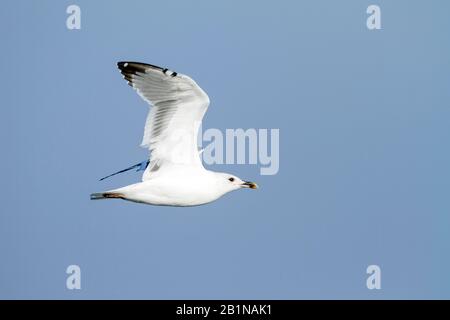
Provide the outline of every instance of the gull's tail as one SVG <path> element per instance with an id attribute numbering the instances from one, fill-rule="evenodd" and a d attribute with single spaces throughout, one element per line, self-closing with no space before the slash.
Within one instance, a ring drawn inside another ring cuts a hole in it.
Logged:
<path id="1" fill-rule="evenodd" d="M 101 192 L 99 193 L 93 193 L 90 195 L 90 199 L 92 200 L 109 199 L 115 199 L 113 198 L 123 199 L 124 197 L 124 195 L 120 193 L 116 192 Z"/>

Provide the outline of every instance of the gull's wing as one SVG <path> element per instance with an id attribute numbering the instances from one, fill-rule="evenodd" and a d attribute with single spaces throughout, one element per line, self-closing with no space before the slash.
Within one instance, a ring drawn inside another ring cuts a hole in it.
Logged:
<path id="1" fill-rule="evenodd" d="M 209 99 L 207 95 L 190 77 L 153 65 L 135 62 L 119 62 L 118 67 L 124 77 L 143 99 L 151 105 L 145 126 L 144 134 L 141 146 L 147 148 L 151 151 L 150 164 L 143 176 L 143 181 L 147 179 L 150 173 L 157 170 L 167 163 L 186 164 L 202 166 L 197 147 L 197 134 L 203 117 L 209 105 Z"/>

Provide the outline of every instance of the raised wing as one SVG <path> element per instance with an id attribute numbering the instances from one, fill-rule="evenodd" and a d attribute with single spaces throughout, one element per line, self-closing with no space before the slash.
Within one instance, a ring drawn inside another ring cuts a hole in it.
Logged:
<path id="1" fill-rule="evenodd" d="M 203 117 L 209 105 L 209 97 L 190 77 L 153 65 L 135 62 L 119 62 L 118 67 L 130 86 L 134 88 L 141 97 L 151 105 L 145 126 L 144 134 L 141 146 L 147 148 L 151 151 L 150 164 L 144 173 L 143 180 L 147 180 L 152 172 L 157 170 L 167 163 L 201 165 L 197 147 L 197 134 Z"/>

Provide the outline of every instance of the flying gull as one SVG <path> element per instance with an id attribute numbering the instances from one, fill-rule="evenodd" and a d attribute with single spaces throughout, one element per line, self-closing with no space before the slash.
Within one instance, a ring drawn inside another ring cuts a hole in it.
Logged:
<path id="1" fill-rule="evenodd" d="M 154 205 L 177 206 L 193 206 L 205 204 L 213 201 L 231 191 L 244 188 L 256 189 L 257 185 L 253 182 L 245 181 L 231 174 L 211 171 L 204 169 L 197 145 L 197 136 L 202 119 L 210 103 L 209 97 L 190 77 L 170 70 L 153 65 L 135 62 L 119 62 L 118 67 L 126 80 L 151 107 L 145 125 L 143 140 L 141 146 L 149 149 L 150 153 L 149 160 L 129 168 L 146 168 L 143 174 L 142 182 L 109 191 L 91 194 L 91 200 L 104 199 L 122 199 L 135 202 Z"/>

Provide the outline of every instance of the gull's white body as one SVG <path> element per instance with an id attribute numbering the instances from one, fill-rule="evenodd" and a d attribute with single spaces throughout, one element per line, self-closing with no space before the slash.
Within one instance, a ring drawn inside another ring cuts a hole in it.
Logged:
<path id="1" fill-rule="evenodd" d="M 166 172 L 162 172 L 145 181 L 114 190 L 112 192 L 123 195 L 123 199 L 131 201 L 155 205 L 184 206 L 194 206 L 209 203 L 219 198 L 227 192 L 240 188 L 236 179 L 236 185 L 228 187 L 226 183 L 220 183 L 223 179 L 222 174 L 218 173 L 194 166 L 182 165 L 172 165 L 168 167 Z M 216 175 L 219 175 L 219 180 Z"/>
<path id="2" fill-rule="evenodd" d="M 145 204 L 175 206 L 194 206 L 209 203 L 229 192 L 241 188 L 257 188 L 256 184 L 249 182 L 245 182 L 233 175 L 206 170 L 203 166 L 197 148 L 197 134 L 203 117 L 209 105 L 209 99 L 205 92 L 189 77 L 175 72 L 152 65 L 133 62 L 119 62 L 118 66 L 128 83 L 137 91 L 140 96 L 152 106 L 146 122 L 142 146 L 147 148 L 151 151 L 150 163 L 143 175 L 142 182 L 104 192 L 91 194 L 91 199 L 100 199 L 117 198 Z"/>

